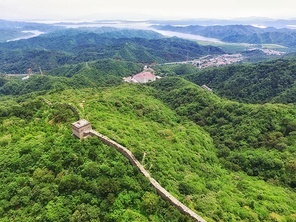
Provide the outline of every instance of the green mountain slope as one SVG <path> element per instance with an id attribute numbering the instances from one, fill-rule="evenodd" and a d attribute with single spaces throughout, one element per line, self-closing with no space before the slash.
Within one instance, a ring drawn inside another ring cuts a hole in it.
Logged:
<path id="1" fill-rule="evenodd" d="M 206 26 L 193 25 L 185 26 L 174 26 L 167 25 L 163 26 L 153 26 L 158 29 L 199 35 L 207 37 L 216 38 L 224 42 L 239 43 L 262 44 L 278 44 L 283 45 L 289 47 L 296 47 L 296 32 L 291 29 L 278 29 L 271 27 L 264 28 L 260 28 L 249 25 L 228 25 L 220 26 L 222 25 Z"/>
<path id="2" fill-rule="evenodd" d="M 142 85 L 124 84 L 116 87 L 68 90 L 57 93 L 49 93 L 37 98 L 28 95 L 12 99 L 3 96 L 0 102 L 1 117 L 0 156 L 1 176 L 0 217 L 4 222 L 12 218 L 23 221 L 29 221 L 33 218 L 40 220 L 55 221 L 99 220 L 108 221 L 186 221 L 190 219 L 181 215 L 160 198 L 150 187 L 145 179 L 121 156 L 111 148 L 105 146 L 93 138 L 81 141 L 71 137 L 70 123 L 76 119 L 71 110 L 59 105 L 65 103 L 75 106 L 84 118 L 89 119 L 95 129 L 129 148 L 158 182 L 185 204 L 209 221 L 234 221 L 295 220 L 296 194 L 292 190 L 270 182 L 268 183 L 255 176 L 250 177 L 243 172 L 225 169 L 218 158 L 216 148 L 210 135 L 202 128 L 186 118 L 180 116 L 155 97 L 160 91 L 165 96 L 165 90 L 155 89 Z M 189 82 L 176 81 L 166 85 L 167 90 L 186 86 Z M 211 96 L 211 101 L 219 101 L 219 97 Z M 160 86 L 170 80 L 163 79 L 159 82 Z"/>
<path id="3" fill-rule="evenodd" d="M 283 183 L 293 188 L 296 187 L 295 167 L 296 139 L 295 135 L 296 131 L 296 116 L 295 105 L 270 104 L 260 105 L 250 105 L 224 100 L 194 84 L 191 84 L 184 80 L 179 78 L 167 78 L 152 84 L 158 91 L 157 95 L 180 115 L 187 117 L 206 129 L 211 135 L 218 150 L 217 151 L 221 162 L 228 168 L 235 171 L 244 170 L 249 176 L 257 176 L 267 181 L 271 180 L 277 183 Z"/>
<path id="4" fill-rule="evenodd" d="M 55 31 L 44 34 L 44 36 L 49 37 L 57 37 L 70 36 L 74 36 L 78 34 L 87 33 L 93 33 L 98 34 L 102 37 L 113 38 L 137 38 L 154 39 L 158 39 L 165 38 L 164 36 L 154 31 L 150 30 L 142 30 L 123 28 L 119 28 L 104 26 L 102 27 L 87 27 L 67 28 L 61 27 L 60 30 Z"/>
<path id="5" fill-rule="evenodd" d="M 80 63 L 72 65 L 65 65 L 47 72 L 45 72 L 43 76 L 39 74 L 32 75 L 29 79 L 23 81 L 18 77 L 12 77 L 0 76 L 0 95 L 20 95 L 35 92 L 44 92 L 48 90 L 55 91 L 59 91 L 71 88 L 75 89 L 89 87 L 106 86 L 118 84 L 122 83 L 122 77 L 129 76 L 142 71 L 142 65 L 134 63 L 109 59 L 85 63 Z"/>
<path id="6" fill-rule="evenodd" d="M 285 103 L 296 103 L 295 91 L 296 71 L 296 59 L 278 59 L 270 61 L 257 63 L 253 64 L 233 65 L 225 67 L 205 70 L 188 75 L 185 74 L 185 78 L 199 85 L 205 84 L 213 89 L 220 95 L 227 98 L 243 102 L 254 103 L 276 102 Z M 277 97 L 277 99 L 273 98 Z"/>
<path id="7" fill-rule="evenodd" d="M 0 42 L 7 42 L 9 40 L 15 39 L 20 37 L 24 37 L 30 35 L 30 33 L 24 33 L 18 30 L 11 30 L 1 29 L 0 27 L 0 34 L 1 32 L 0 38 Z"/>
<path id="8" fill-rule="evenodd" d="M 34 72 L 38 72 L 40 66 L 44 70 L 50 70 L 59 66 L 67 64 L 74 64 L 80 62 L 95 61 L 93 60 L 114 58 L 113 59 L 150 64 L 155 62 L 158 63 L 178 61 L 183 61 L 188 58 L 194 58 L 210 54 L 221 54 L 224 52 L 220 48 L 212 46 L 201 46 L 195 42 L 176 38 L 145 39 L 145 34 L 142 38 L 134 37 L 121 37 L 115 34 L 113 35 L 90 33 L 85 32 L 73 35 L 51 36 L 41 36 L 29 39 L 0 44 L 0 72 L 13 73 L 24 73 L 30 66 Z"/>
<path id="9" fill-rule="evenodd" d="M 282 94 L 280 94 L 274 98 L 273 97 L 272 102 L 277 103 L 295 103 L 296 93 L 296 83 L 294 80 L 294 84 L 290 87 L 289 87 L 284 91 L 280 93 Z"/>

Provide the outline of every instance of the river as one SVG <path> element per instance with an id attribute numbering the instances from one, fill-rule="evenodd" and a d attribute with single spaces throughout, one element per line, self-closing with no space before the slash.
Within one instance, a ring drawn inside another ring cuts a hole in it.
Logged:
<path id="1" fill-rule="evenodd" d="M 219 40 L 214 38 L 210 38 L 198 35 L 184 33 L 169 31 L 164 30 L 152 29 L 152 30 L 161 34 L 165 36 L 174 37 L 174 36 L 185 39 L 195 40 L 211 42 L 218 43 L 223 43 Z"/>
<path id="2" fill-rule="evenodd" d="M 23 39 L 27 39 L 39 36 L 40 35 L 45 33 L 37 30 L 27 30 L 25 31 L 21 31 L 24 33 L 31 33 L 31 35 L 27 35 L 16 38 L 15 39 L 7 40 L 7 42 L 13 41 L 17 41 Z"/>
<path id="3" fill-rule="evenodd" d="M 137 21 L 128 22 L 124 21 L 110 21 L 108 22 L 100 22 L 82 23 L 56 24 L 59 26 L 63 26 L 67 28 L 76 28 L 87 27 L 91 28 L 98 27 L 108 27 L 132 29 L 149 30 L 154 31 L 168 37 L 177 37 L 185 39 L 194 40 L 204 41 L 218 43 L 223 43 L 219 40 L 214 38 L 210 38 L 198 35 L 184 33 L 169 31 L 156 29 L 151 27 L 152 24 L 148 22 L 142 21 L 137 22 Z M 152 25 L 156 25 L 158 24 L 154 24 Z"/>
<path id="4" fill-rule="evenodd" d="M 163 30 L 159 30 L 151 27 L 152 24 L 147 22 L 143 21 L 136 22 L 116 21 L 112 21 L 108 22 L 97 22 L 75 23 L 56 23 L 53 25 L 60 26 L 67 28 L 76 28 L 87 27 L 91 28 L 98 27 L 111 27 L 125 29 L 132 29 L 149 30 L 154 31 L 168 37 L 177 37 L 185 39 L 194 40 L 204 41 L 216 43 L 223 43 L 219 40 L 214 38 L 210 38 L 198 35 L 183 33 Z M 32 35 L 28 35 L 9 40 L 7 42 L 13 41 L 17 41 L 23 39 L 28 39 L 34 37 L 36 37 L 45 33 L 37 30 L 27 30 L 21 32 L 26 33 L 32 33 Z"/>

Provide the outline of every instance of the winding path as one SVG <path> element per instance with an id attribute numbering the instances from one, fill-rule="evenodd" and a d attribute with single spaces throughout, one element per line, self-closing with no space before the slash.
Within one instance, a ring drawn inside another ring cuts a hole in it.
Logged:
<path id="1" fill-rule="evenodd" d="M 148 171 L 146 171 L 142 164 L 137 160 L 130 150 L 121 145 L 107 137 L 93 130 L 88 131 L 90 132 L 85 132 L 86 136 L 87 135 L 95 136 L 107 145 L 114 147 L 117 150 L 127 158 L 128 158 L 131 163 L 138 168 L 143 175 L 149 180 L 151 184 L 157 191 L 160 196 L 164 199 L 168 201 L 177 208 L 180 212 L 189 216 L 196 221 L 201 222 L 205 222 L 205 220 L 200 216 L 183 204 L 173 196 L 158 183 L 155 179 L 151 177 Z"/>

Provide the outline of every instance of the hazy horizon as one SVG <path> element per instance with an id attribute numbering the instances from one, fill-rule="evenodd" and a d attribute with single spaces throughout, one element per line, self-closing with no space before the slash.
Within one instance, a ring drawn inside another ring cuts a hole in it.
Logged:
<path id="1" fill-rule="evenodd" d="M 218 0 L 202 1 L 183 0 L 182 2 L 173 2 L 165 0 L 161 1 L 151 0 L 145 3 L 134 0 L 128 0 L 124 1 L 114 0 L 103 1 L 87 0 L 82 1 L 78 0 L 50 0 L 45 2 L 34 0 L 9 0 L 0 0 L 1 13 L 0 14 L 0 19 L 20 21 L 54 20 L 61 21 L 75 21 L 112 20 L 119 20 L 123 19 L 128 20 L 168 19 L 234 19 L 248 17 L 264 17 L 272 19 L 291 19 L 296 18 L 295 7 L 296 9 L 296 2 L 291 0 L 286 0 L 278 1 L 272 0 L 267 3 L 253 0 L 241 0 L 237 1 L 233 0 L 217 1 Z"/>

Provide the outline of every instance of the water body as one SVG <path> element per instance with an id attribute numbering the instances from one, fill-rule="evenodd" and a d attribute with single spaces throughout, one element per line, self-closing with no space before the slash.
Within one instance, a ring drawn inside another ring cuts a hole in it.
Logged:
<path id="1" fill-rule="evenodd" d="M 157 32 L 165 36 L 174 37 L 174 36 L 180 38 L 192 40 L 206 41 L 209 42 L 219 43 L 223 43 L 223 42 L 219 40 L 214 38 L 210 38 L 198 35 L 184 33 L 169 31 L 153 29 L 152 30 Z"/>
<path id="2" fill-rule="evenodd" d="M 13 41 L 17 41 L 23 39 L 27 39 L 39 36 L 40 35 L 45 33 L 37 30 L 27 30 L 25 31 L 21 31 L 24 33 L 31 33 L 31 35 L 22 36 L 14 39 L 8 40 L 6 41 L 8 42 Z"/>
<path id="3" fill-rule="evenodd" d="M 296 25 L 287 25 L 287 28 L 294 29 L 296 29 Z"/>
<path id="4" fill-rule="evenodd" d="M 223 43 L 223 42 L 219 40 L 214 38 L 210 38 L 198 35 L 184 33 L 162 30 L 160 30 L 152 28 L 151 25 L 156 25 L 158 24 L 153 24 L 143 21 L 138 21 L 140 22 L 134 21 L 129 22 L 123 21 L 110 21 L 106 22 L 96 22 L 74 23 L 53 23 L 53 25 L 59 26 L 67 28 L 80 28 L 85 27 L 83 28 L 89 27 L 87 28 L 104 27 L 111 27 L 125 29 L 134 29 L 149 30 L 154 31 L 168 37 L 176 37 L 185 39 L 194 40 L 204 41 L 216 43 Z M 45 33 L 37 30 L 27 30 L 21 32 L 26 33 L 31 33 L 31 35 L 24 36 L 9 40 L 7 42 L 13 41 L 17 41 L 23 39 L 28 39 L 34 37 L 36 37 Z"/>
<path id="5" fill-rule="evenodd" d="M 198 35 L 190 34 L 183 33 L 156 29 L 149 27 L 153 24 L 143 21 L 142 23 L 141 21 L 137 22 L 116 21 L 111 21 L 109 22 L 88 23 L 64 24 L 56 24 L 59 26 L 63 26 L 67 28 L 73 28 L 90 27 L 94 28 L 95 27 L 108 27 L 121 28 L 136 29 L 149 30 L 154 31 L 168 37 L 177 37 L 185 39 L 194 40 L 204 41 L 218 43 L 223 43 L 219 40 L 214 38 L 210 38 Z M 158 24 L 154 24 L 152 25 L 156 25 Z"/>

